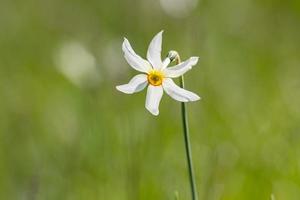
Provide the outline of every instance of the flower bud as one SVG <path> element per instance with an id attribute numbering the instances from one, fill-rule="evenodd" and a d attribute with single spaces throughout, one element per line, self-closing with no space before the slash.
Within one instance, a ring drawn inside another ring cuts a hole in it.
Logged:
<path id="1" fill-rule="evenodd" d="M 179 58 L 179 55 L 177 51 L 172 50 L 170 51 L 169 51 L 167 56 L 171 61 L 171 62 Z"/>

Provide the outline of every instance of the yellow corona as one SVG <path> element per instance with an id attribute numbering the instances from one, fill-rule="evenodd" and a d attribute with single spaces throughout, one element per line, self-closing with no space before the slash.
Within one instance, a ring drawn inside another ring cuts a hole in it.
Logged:
<path id="1" fill-rule="evenodd" d="M 164 74 L 160 71 L 156 70 L 152 70 L 148 73 L 148 77 L 147 77 L 149 84 L 153 85 L 154 86 L 158 86 L 162 85 L 162 83 L 164 78 Z"/>

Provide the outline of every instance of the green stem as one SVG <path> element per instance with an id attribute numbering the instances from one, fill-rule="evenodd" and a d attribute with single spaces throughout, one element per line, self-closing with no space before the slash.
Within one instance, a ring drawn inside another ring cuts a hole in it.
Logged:
<path id="1" fill-rule="evenodd" d="M 198 200 L 198 197 L 196 187 L 195 176 L 193 166 L 193 162 L 192 155 L 190 138 L 189 133 L 189 126 L 187 113 L 186 106 L 186 105 L 183 101 L 181 104 L 181 110 L 183 126 L 184 135 L 185 147 L 187 159 L 188 168 L 190 185 L 191 187 L 192 199 L 194 200 Z M 185 77 L 181 76 L 180 83 L 181 88 L 184 88 L 184 78 Z"/>
<path id="2" fill-rule="evenodd" d="M 191 145 L 189 133 L 189 126 L 187 112 L 186 104 L 183 101 L 181 104 L 181 109 L 183 128 L 184 138 L 185 146 L 187 161 L 189 177 L 190 185 L 191 186 L 192 200 L 198 200 L 198 196 L 196 188 L 195 177 L 193 166 L 192 154 L 191 149 Z M 179 55 L 179 53 L 173 50 L 168 52 L 167 58 L 169 58 L 171 63 L 172 62 L 174 61 L 178 64 L 182 63 Z M 184 89 L 184 78 L 185 77 L 181 76 L 180 81 L 180 87 Z"/>
<path id="3" fill-rule="evenodd" d="M 192 200 L 198 200 L 198 196 L 196 188 L 195 176 L 193 166 L 193 161 L 192 157 L 191 144 L 190 139 L 188 118 L 187 114 L 187 110 L 185 102 L 181 102 L 181 110 L 183 127 L 184 137 L 185 147 L 187 160 L 189 176 L 190 186 L 191 186 Z M 185 77 L 181 76 L 180 81 L 180 87 L 184 89 L 184 78 Z M 177 64 L 181 63 L 181 61 L 180 57 L 176 51 L 177 55 L 176 60 Z"/>

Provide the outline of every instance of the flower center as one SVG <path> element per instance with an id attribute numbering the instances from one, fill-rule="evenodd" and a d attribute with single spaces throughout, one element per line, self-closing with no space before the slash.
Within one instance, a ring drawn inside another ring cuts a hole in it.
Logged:
<path id="1" fill-rule="evenodd" d="M 153 70 L 148 73 L 148 78 L 147 76 L 149 84 L 156 86 L 160 86 L 162 83 L 164 76 L 164 75 L 161 71 Z"/>

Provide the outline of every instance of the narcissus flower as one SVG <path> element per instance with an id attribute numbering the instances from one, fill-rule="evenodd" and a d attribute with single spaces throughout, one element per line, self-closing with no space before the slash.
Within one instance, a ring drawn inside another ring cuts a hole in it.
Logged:
<path id="1" fill-rule="evenodd" d="M 128 40 L 125 37 L 122 47 L 123 53 L 124 51 L 124 56 L 129 65 L 136 70 L 143 73 L 135 76 L 130 80 L 128 84 L 120 85 L 115 88 L 122 92 L 127 94 L 131 94 L 142 91 L 148 85 L 145 107 L 149 111 L 154 115 L 159 115 L 159 104 L 162 97 L 164 91 L 175 100 L 182 102 L 196 101 L 200 99 L 198 95 L 192 92 L 186 90 L 176 85 L 172 79 L 172 78 L 176 78 L 181 76 L 195 65 L 196 65 L 198 61 L 198 57 L 192 57 L 187 60 L 176 65 L 171 67 L 167 67 L 174 58 L 176 56 L 174 51 L 170 52 L 167 58 L 162 61 L 161 59 L 162 39 L 162 35 L 163 31 L 160 31 L 152 40 L 148 48 L 147 55 L 147 61 L 135 53 L 130 44 Z"/>

